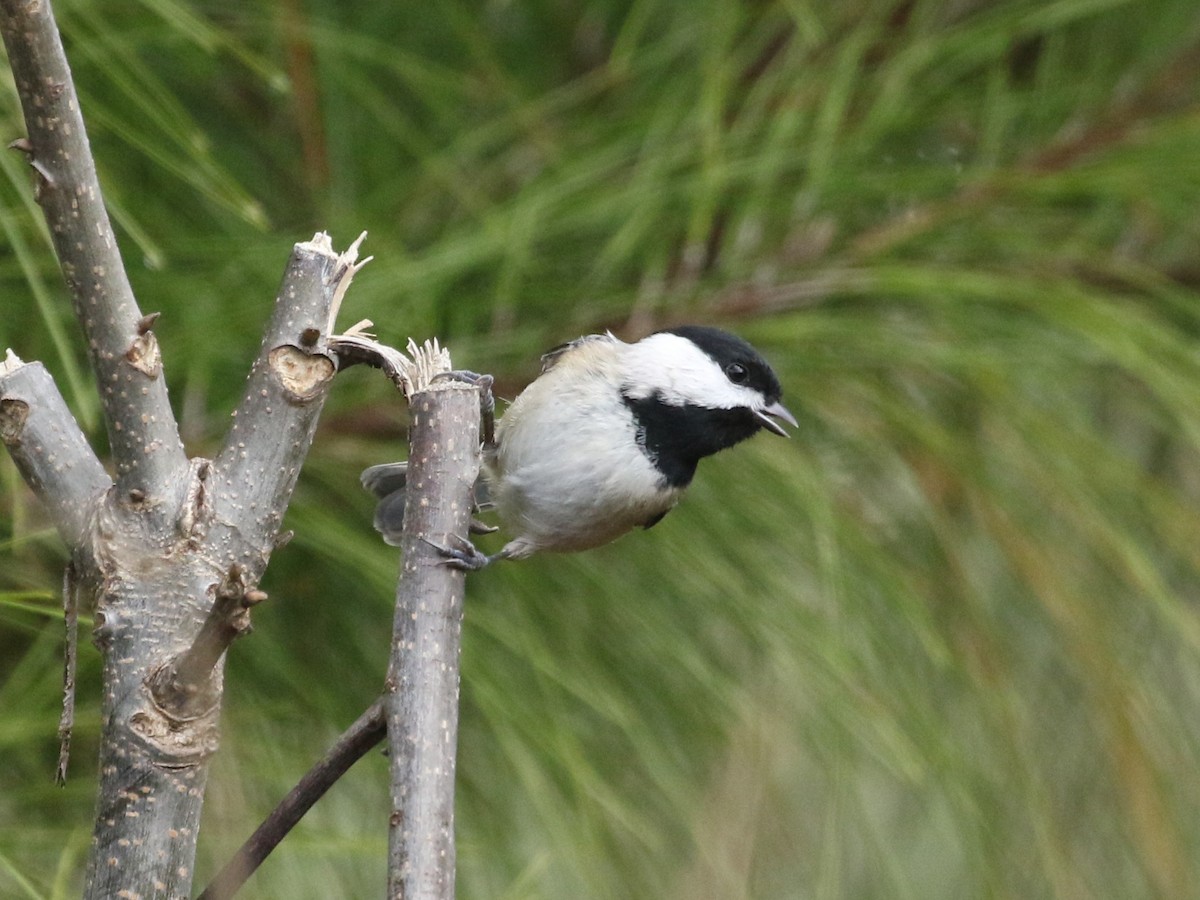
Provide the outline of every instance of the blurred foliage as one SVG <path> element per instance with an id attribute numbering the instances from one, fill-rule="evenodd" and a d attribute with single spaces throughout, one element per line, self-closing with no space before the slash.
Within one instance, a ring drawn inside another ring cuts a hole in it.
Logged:
<path id="1" fill-rule="evenodd" d="M 329 229 L 340 248 L 365 228 L 374 262 L 355 280 L 342 322 L 371 317 L 384 340 L 440 335 L 461 365 L 495 372 L 508 397 L 535 373 L 539 350 L 597 327 L 631 337 L 682 319 L 722 324 L 753 340 L 776 364 L 801 427 L 791 442 L 765 436 L 705 464 L 686 502 L 653 531 L 587 554 L 500 566 L 471 579 L 465 634 L 458 835 L 462 898 L 1154 898 L 1194 896 L 1200 872 L 1200 625 L 1196 613 L 1200 523 L 1200 11 L 1193 0 L 629 0 L 333 4 L 62 0 L 57 7 L 107 193 L 143 310 L 156 310 L 170 383 L 192 453 L 212 453 L 240 387 L 292 242 Z M 396 559 L 372 534 L 357 471 L 399 453 L 405 413 L 385 380 L 354 370 L 339 379 L 288 519 L 297 539 L 273 559 L 254 635 L 231 651 L 223 748 L 212 774 L 198 865 L 198 887 L 378 689 L 384 671 Z M 51 785 L 59 698 L 61 546 L 5 456 L 0 480 L 0 895 L 35 898 L 75 895 L 89 835 L 98 719 L 98 654 L 84 646 L 73 777 L 65 791 Z M 71 312 L 19 156 L 0 155 L 0 344 L 48 365 L 99 447 L 105 444 Z M 253 898 L 369 897 L 383 888 L 387 766 L 373 753 L 313 811 L 247 888 Z M 0 93 L 6 141 L 23 133 L 10 82 Z"/>

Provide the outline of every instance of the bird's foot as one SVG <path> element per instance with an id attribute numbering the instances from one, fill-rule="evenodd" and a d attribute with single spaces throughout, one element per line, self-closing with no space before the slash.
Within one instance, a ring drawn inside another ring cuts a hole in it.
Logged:
<path id="1" fill-rule="evenodd" d="M 455 534 L 449 534 L 447 538 L 447 545 L 442 545 L 424 538 L 421 539 L 436 551 L 442 558 L 441 565 L 464 571 L 479 571 L 498 559 L 503 558 L 503 550 L 499 553 L 489 556 L 478 550 L 470 541 Z"/>
<path id="2" fill-rule="evenodd" d="M 467 370 L 454 370 L 438 373 L 432 377 L 432 381 L 444 380 L 457 381 L 490 390 L 494 379 L 490 374 L 482 374 Z"/>

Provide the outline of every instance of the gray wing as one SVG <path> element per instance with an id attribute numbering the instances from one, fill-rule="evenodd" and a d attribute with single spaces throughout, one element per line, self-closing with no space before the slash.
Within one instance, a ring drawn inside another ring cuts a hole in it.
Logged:
<path id="1" fill-rule="evenodd" d="M 364 489 L 378 498 L 383 498 L 394 492 L 405 488 L 407 479 L 407 461 L 383 464 L 369 467 L 362 472 L 360 480 Z"/>
<path id="2" fill-rule="evenodd" d="M 360 481 L 365 489 L 379 499 L 374 516 L 373 525 L 389 546 L 400 546 L 406 498 L 407 462 L 397 462 L 372 466 L 361 472 Z"/>
<path id="3" fill-rule="evenodd" d="M 585 335 L 557 346 L 544 353 L 541 358 L 541 374 L 545 373 L 560 361 L 563 357 L 582 345 L 596 341 L 604 341 L 613 342 L 617 340 L 610 332 L 605 333 Z"/>

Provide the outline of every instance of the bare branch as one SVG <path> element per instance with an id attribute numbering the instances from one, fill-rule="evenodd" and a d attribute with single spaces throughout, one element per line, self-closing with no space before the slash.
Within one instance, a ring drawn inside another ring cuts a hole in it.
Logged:
<path id="1" fill-rule="evenodd" d="M 455 892 L 454 796 L 459 686 L 459 656 L 464 593 L 464 573 L 446 566 L 433 548 L 453 535 L 466 535 L 470 524 L 473 486 L 479 471 L 479 389 L 454 380 L 440 380 L 412 396 L 407 506 L 401 543 L 402 557 L 386 696 L 391 769 L 392 810 L 390 820 L 388 897 L 410 900 L 451 900 Z"/>
<path id="2" fill-rule="evenodd" d="M 16 146 L 26 151 L 36 178 L 36 197 L 44 211 L 78 319 L 85 333 L 89 357 L 96 375 L 121 493 L 137 489 L 161 496 L 171 477 L 187 463 L 169 402 L 156 340 L 148 327 L 138 330 L 143 317 L 136 304 L 105 207 L 78 101 L 49 0 L 0 0 L 0 27 L 24 113 L 28 137 Z"/>
<path id="3" fill-rule="evenodd" d="M 198 900 L 225 900 L 233 895 L 307 812 L 348 769 L 371 749 L 383 740 L 386 730 L 383 698 L 374 703 L 344 732 L 321 760 L 314 765 L 254 832 L 200 895 Z"/>
<path id="4" fill-rule="evenodd" d="M 311 442 L 334 368 L 321 336 L 336 297 L 354 268 L 353 261 L 336 255 L 323 235 L 294 249 L 269 328 L 225 449 L 216 462 L 198 459 L 181 471 L 169 497 L 157 497 L 136 491 L 113 495 L 100 508 L 94 528 L 94 587 L 98 594 L 94 637 L 106 658 L 98 810 L 84 893 L 95 899 L 140 893 L 153 883 L 156 897 L 190 895 L 195 846 L 209 760 L 218 747 L 225 650 L 249 625 L 249 608 L 265 596 L 253 589 L 280 539 L 279 525 Z"/>
<path id="5" fill-rule="evenodd" d="M 247 518 L 242 512 L 248 502 L 255 513 L 252 519 L 240 522 L 239 538 L 261 548 L 259 556 L 243 560 L 254 577 L 260 574 L 278 536 L 281 521 L 297 479 L 300 466 L 315 431 L 318 415 L 337 367 L 326 349 L 330 319 L 360 264 L 356 263 L 358 241 L 342 254 L 334 253 L 329 237 L 323 233 L 306 242 L 296 244 L 276 301 L 274 312 L 224 446 L 214 463 L 211 489 L 217 524 Z"/>
<path id="6" fill-rule="evenodd" d="M 60 535 L 69 547 L 76 547 L 83 541 L 96 505 L 112 485 L 112 481 L 94 454 L 47 370 L 39 363 L 24 364 L 9 351 L 8 359 L 0 366 L 0 435 L 24 479 L 47 508 Z"/>
<path id="7" fill-rule="evenodd" d="M 222 900 L 232 896 L 297 822 L 343 773 L 383 737 L 386 721 L 404 722 L 393 726 L 393 844 L 392 875 L 396 896 L 417 896 L 402 882 L 415 872 L 420 880 L 432 871 L 437 882 L 453 891 L 453 778 L 457 724 L 458 654 L 463 592 L 462 575 L 424 559 L 420 576 L 414 564 L 405 566 L 398 594 L 396 644 L 385 694 L 346 731 L 328 754 L 303 777 L 201 894 L 199 900 Z M 360 323 L 345 334 L 328 338 L 327 348 L 336 355 L 339 369 L 362 362 L 379 368 L 414 401 L 413 456 L 421 456 L 410 483 L 419 504 L 439 504 L 438 495 L 448 500 L 449 518 L 436 512 L 410 536 L 423 554 L 430 550 L 429 536 L 442 535 L 446 527 L 456 534 L 469 524 L 470 492 L 478 471 L 478 389 L 454 381 L 435 382 L 436 376 L 450 369 L 449 355 L 433 340 L 419 346 L 410 340 L 408 356 L 378 342 L 362 330 L 371 323 Z M 315 347 L 321 335 L 310 324 L 300 333 L 301 346 Z M 399 684 L 419 681 L 425 688 L 410 696 L 398 696 Z M 459 522 L 458 510 L 468 509 L 467 523 Z M 396 828 L 403 821 L 414 823 L 411 831 Z M 420 644 L 423 651 L 411 656 L 407 651 Z M 426 602 L 435 593 L 437 602 Z"/>
<path id="8" fill-rule="evenodd" d="M 63 584 L 63 603 L 65 636 L 63 688 L 63 702 L 58 731 L 60 750 L 54 780 L 60 785 L 65 785 L 70 752 L 70 746 L 74 720 L 77 661 L 79 586 L 74 562 L 69 562 L 64 571 Z"/>
<path id="9" fill-rule="evenodd" d="M 329 348 L 337 355 L 339 372 L 356 364 L 365 364 L 381 370 L 406 397 L 411 394 L 410 372 L 413 361 L 396 349 L 380 343 L 362 329 L 371 326 L 371 322 L 363 320 L 346 333 L 333 336 L 329 342 Z"/>

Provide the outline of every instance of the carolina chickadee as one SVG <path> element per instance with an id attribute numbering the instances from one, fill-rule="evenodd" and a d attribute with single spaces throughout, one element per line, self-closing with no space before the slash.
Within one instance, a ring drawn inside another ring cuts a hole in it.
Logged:
<path id="1" fill-rule="evenodd" d="M 629 345 L 610 334 L 583 336 L 543 355 L 541 374 L 514 400 L 496 427 L 494 441 L 484 443 L 481 479 L 475 499 L 480 508 L 495 508 L 505 529 L 516 536 L 492 557 L 485 556 L 463 539 L 453 539 L 456 546 L 439 548 L 450 564 L 475 570 L 498 558 L 519 559 L 540 551 L 576 552 L 605 544 L 635 527 L 651 528 L 675 506 L 693 477 L 699 460 L 748 438 L 762 428 L 787 437 L 778 419 L 795 427 L 798 422 L 780 402 L 782 390 L 775 373 L 754 348 L 739 337 L 711 327 L 686 326 L 660 331 Z M 403 517 L 404 462 L 370 467 L 362 475 L 363 486 L 381 498 L 374 523 L 389 544 L 398 544 Z"/>

